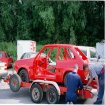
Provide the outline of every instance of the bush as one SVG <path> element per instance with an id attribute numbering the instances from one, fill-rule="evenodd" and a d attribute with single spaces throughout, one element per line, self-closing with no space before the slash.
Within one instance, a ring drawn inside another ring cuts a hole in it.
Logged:
<path id="1" fill-rule="evenodd" d="M 0 42 L 0 51 L 4 51 L 9 53 L 7 54 L 11 55 L 9 56 L 14 59 L 14 62 L 17 58 L 17 46 L 16 42 Z M 36 47 L 36 51 L 39 52 L 42 47 L 43 46 L 38 44 Z"/>
<path id="2" fill-rule="evenodd" d="M 14 59 L 15 62 L 17 56 L 17 52 L 15 51 L 17 51 L 16 47 L 16 43 L 14 42 L 0 42 L 0 51 L 4 51 L 9 53 L 7 54 L 11 55 L 9 56 Z"/>

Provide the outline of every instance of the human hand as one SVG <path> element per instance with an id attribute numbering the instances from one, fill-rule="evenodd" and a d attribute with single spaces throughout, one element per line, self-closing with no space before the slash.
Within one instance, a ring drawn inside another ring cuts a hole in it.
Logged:
<path id="1" fill-rule="evenodd" d="M 84 89 L 85 91 L 88 87 L 89 86 L 84 86 Z"/>

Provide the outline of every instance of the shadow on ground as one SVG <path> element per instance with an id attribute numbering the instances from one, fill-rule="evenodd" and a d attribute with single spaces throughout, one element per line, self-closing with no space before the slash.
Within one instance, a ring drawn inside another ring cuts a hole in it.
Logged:
<path id="1" fill-rule="evenodd" d="M 35 104 L 31 101 L 29 89 L 27 88 L 23 88 L 25 89 L 20 89 L 20 91 L 18 92 L 13 93 L 15 92 L 13 92 L 9 89 L 0 89 L 0 100 L 1 104 L 3 99 L 4 100 L 5 98 L 5 102 L 2 103 L 9 103 L 7 104 L 11 103 L 15 103 L 28 104 Z M 59 104 L 65 104 L 65 96 L 61 96 L 59 102 Z M 47 104 L 46 97 L 45 93 L 44 96 L 44 97 L 41 103 L 42 104 Z M 84 104 L 85 102 L 85 100 L 79 99 L 78 99 L 77 103 L 80 104 Z"/>

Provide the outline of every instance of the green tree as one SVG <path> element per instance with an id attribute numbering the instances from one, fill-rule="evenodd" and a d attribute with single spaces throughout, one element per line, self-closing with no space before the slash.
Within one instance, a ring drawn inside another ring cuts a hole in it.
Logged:
<path id="1" fill-rule="evenodd" d="M 95 43 L 103 39 L 104 37 L 104 1 L 85 1 L 87 2 L 81 1 L 64 1 L 66 0 L 60 1 L 56 0 L 56 1 L 36 0 L 0 0 L 0 41 L 6 41 L 8 42 L 15 41 L 18 39 L 25 39 L 34 40 L 38 42 L 43 44 L 48 43 L 70 43 L 80 45 L 86 45 L 95 46 Z"/>

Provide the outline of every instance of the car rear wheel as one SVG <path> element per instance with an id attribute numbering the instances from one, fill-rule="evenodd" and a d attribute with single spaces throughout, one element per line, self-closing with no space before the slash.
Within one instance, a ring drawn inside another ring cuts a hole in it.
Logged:
<path id="1" fill-rule="evenodd" d="M 23 69 L 18 73 L 23 83 L 24 82 L 29 82 L 29 78 L 28 73 L 25 69 Z"/>
<path id="2" fill-rule="evenodd" d="M 53 86 L 52 86 L 49 88 L 48 89 L 46 93 L 46 98 L 48 103 L 51 104 L 57 104 L 59 102 L 60 96 L 57 91 L 55 87 Z"/>
<path id="3" fill-rule="evenodd" d="M 43 91 L 40 85 L 38 84 L 33 84 L 31 87 L 30 92 L 32 101 L 35 103 L 38 103 L 42 101 L 43 97 Z"/>

